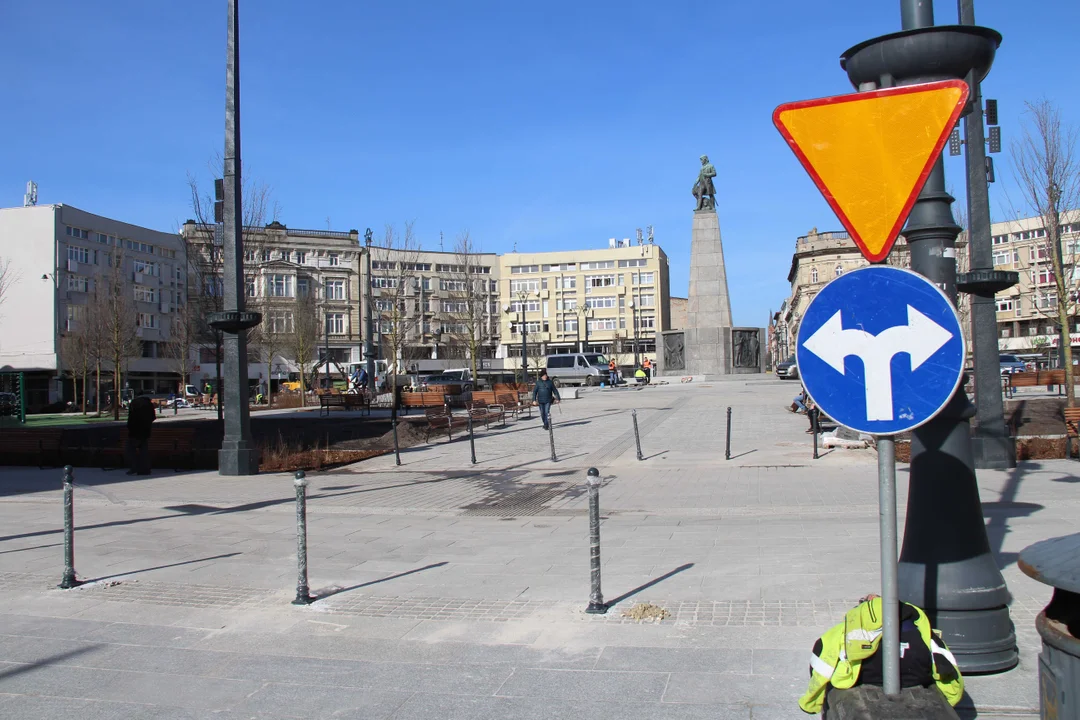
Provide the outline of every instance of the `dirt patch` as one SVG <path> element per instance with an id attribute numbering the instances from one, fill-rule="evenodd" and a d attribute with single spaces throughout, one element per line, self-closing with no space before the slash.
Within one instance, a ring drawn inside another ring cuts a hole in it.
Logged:
<path id="1" fill-rule="evenodd" d="M 384 454 L 386 450 L 327 450 L 309 449 L 292 451 L 264 451 L 260 461 L 260 472 L 288 472 L 332 469 Z"/>
<path id="2" fill-rule="evenodd" d="M 622 616 L 628 618 L 638 621 L 649 621 L 658 623 L 670 617 L 670 613 L 665 609 L 652 603 L 637 603 L 622 613 Z"/>
<path id="3" fill-rule="evenodd" d="M 1033 437 L 1024 436 L 1016 439 L 1017 460 L 1060 459 L 1066 457 L 1066 441 L 1065 437 L 1057 438 Z M 906 463 L 910 463 L 910 442 L 897 440 L 895 449 L 896 461 Z M 1077 452 L 1074 439 L 1073 444 L 1073 453 Z"/>

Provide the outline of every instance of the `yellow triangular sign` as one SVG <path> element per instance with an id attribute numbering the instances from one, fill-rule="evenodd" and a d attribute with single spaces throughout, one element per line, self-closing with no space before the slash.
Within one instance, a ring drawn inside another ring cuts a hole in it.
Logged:
<path id="1" fill-rule="evenodd" d="M 969 88 L 963 80 L 950 80 L 784 104 L 774 110 L 773 121 L 866 258 L 874 263 L 886 258 L 966 102 Z"/>

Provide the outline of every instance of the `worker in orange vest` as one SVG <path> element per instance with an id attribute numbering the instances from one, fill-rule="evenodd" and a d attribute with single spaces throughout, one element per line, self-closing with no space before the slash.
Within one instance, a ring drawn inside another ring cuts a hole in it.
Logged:
<path id="1" fill-rule="evenodd" d="M 646 357 L 643 362 L 643 367 L 645 371 L 646 375 L 646 384 L 651 383 L 652 374 L 652 370 L 653 366 L 649 358 Z"/>
<path id="2" fill-rule="evenodd" d="M 609 361 L 609 381 L 612 386 L 618 385 L 618 372 L 616 364 L 614 359 Z"/>

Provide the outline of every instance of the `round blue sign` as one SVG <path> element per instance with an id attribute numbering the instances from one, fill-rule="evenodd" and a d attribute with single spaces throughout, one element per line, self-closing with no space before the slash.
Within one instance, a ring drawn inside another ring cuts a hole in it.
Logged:
<path id="1" fill-rule="evenodd" d="M 954 306 L 939 288 L 920 275 L 897 267 L 877 265 L 854 270 L 831 281 L 815 296 L 805 311 L 798 332 L 796 358 L 799 375 L 811 397 L 823 412 L 841 424 L 856 431 L 878 435 L 892 435 L 913 429 L 933 418 L 952 397 L 961 380 L 965 356 L 963 335 Z"/>

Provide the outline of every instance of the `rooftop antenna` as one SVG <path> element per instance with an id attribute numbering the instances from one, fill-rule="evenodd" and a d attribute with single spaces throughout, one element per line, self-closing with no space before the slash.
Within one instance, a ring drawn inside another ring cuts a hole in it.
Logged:
<path id="1" fill-rule="evenodd" d="M 652 225 L 648 225 L 647 228 L 648 244 L 654 244 L 654 228 Z"/>
<path id="2" fill-rule="evenodd" d="M 38 198 L 37 184 L 33 181 L 28 181 L 26 188 L 26 192 L 24 195 L 24 207 L 29 207 L 36 206 Z"/>
<path id="3" fill-rule="evenodd" d="M 636 228 L 636 235 L 637 243 L 640 247 L 643 243 L 643 232 L 641 228 Z"/>
<path id="4" fill-rule="evenodd" d="M 440 231 L 440 252 L 444 251 L 443 242 L 444 238 L 443 233 L 444 232 Z"/>

